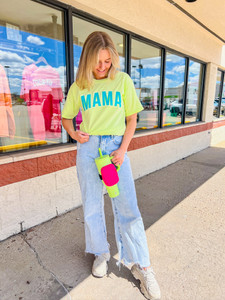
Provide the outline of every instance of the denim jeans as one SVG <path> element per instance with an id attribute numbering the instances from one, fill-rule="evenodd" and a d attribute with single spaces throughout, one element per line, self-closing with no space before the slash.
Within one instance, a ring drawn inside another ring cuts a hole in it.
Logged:
<path id="1" fill-rule="evenodd" d="M 78 178 L 81 190 L 83 206 L 85 230 L 86 252 L 98 255 L 105 253 L 109 253 L 109 245 L 107 241 L 107 235 L 104 210 L 103 184 L 99 177 L 98 171 L 94 161 L 99 155 L 98 149 L 101 148 L 102 154 L 110 154 L 115 150 L 119 148 L 122 141 L 123 136 L 116 136 L 108 135 L 106 136 L 90 136 L 88 142 L 81 144 L 77 143 L 77 168 Z M 117 197 L 111 199 L 114 216 L 115 237 L 119 254 L 119 265 L 122 261 L 126 266 L 132 263 L 137 263 L 142 267 L 146 267 L 150 265 L 149 252 L 142 218 L 138 207 L 135 187 L 129 160 L 126 152 L 124 161 L 118 173 L 119 177 L 119 181 L 118 185 L 120 193 Z"/>

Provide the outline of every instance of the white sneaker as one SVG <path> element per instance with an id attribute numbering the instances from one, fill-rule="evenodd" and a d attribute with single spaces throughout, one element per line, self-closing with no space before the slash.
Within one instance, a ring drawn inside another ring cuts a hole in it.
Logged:
<path id="1" fill-rule="evenodd" d="M 109 261 L 110 257 L 110 253 L 104 253 L 98 256 L 95 256 L 95 259 L 92 268 L 92 273 L 95 277 L 99 277 L 99 278 L 103 277 L 107 274 L 108 266 L 107 262 Z"/>
<path id="2" fill-rule="evenodd" d="M 147 299 L 154 300 L 158 300 L 161 298 L 161 294 L 159 286 L 155 278 L 153 269 L 151 268 L 147 268 L 146 270 L 140 267 L 140 266 L 136 264 L 132 266 L 131 271 L 134 277 L 141 282 L 140 287 L 141 287 L 141 291 Z"/>

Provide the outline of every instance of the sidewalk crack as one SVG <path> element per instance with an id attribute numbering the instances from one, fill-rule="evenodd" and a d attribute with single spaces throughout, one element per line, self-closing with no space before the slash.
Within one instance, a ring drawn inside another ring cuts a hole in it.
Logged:
<path id="1" fill-rule="evenodd" d="M 72 300 L 69 289 L 73 288 L 73 286 L 68 285 L 64 283 L 50 270 L 44 265 L 39 255 L 34 247 L 28 242 L 26 237 L 27 237 L 26 233 L 22 232 L 21 231 L 21 235 L 24 241 L 34 253 L 40 266 L 46 271 L 51 274 L 51 275 L 59 284 L 64 290 L 65 291 L 67 296 L 69 296 L 69 300 Z"/>

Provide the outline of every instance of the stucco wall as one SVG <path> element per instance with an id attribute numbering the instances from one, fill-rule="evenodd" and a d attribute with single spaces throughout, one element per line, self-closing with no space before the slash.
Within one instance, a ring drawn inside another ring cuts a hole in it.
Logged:
<path id="1" fill-rule="evenodd" d="M 212 121 L 213 119 L 213 115 L 214 103 L 216 87 L 217 71 L 217 65 L 216 65 L 212 63 L 208 63 L 206 68 L 205 87 L 203 99 L 203 112 L 202 117 L 203 121 L 208 122 Z"/>
<path id="2" fill-rule="evenodd" d="M 74 166 L 59 171 L 10 184 L 0 187 L 0 241 L 21 231 L 46 221 L 81 205 L 81 196 L 76 171 L 76 167 Z M 159 143 L 128 152 L 131 162 L 134 178 L 136 179 L 166 166 L 176 161 L 210 146 L 210 137 L 211 129 Z"/>
<path id="3" fill-rule="evenodd" d="M 0 188 L 0 240 L 4 239 L 12 235 L 48 220 L 56 216 L 74 208 L 81 204 L 81 200 L 76 173 L 76 167 L 72 167 L 60 171 L 22 181 L 1 187 Z"/>
<path id="4" fill-rule="evenodd" d="M 136 179 L 143 176 L 160 169 L 164 167 L 190 155 L 206 148 L 210 145 L 211 134 L 211 130 L 206 131 L 187 136 L 182 137 L 169 141 L 132 151 L 129 152 L 129 156 L 131 160 L 131 164 L 134 178 Z"/>
<path id="5" fill-rule="evenodd" d="M 212 130 L 211 141 L 211 146 L 213 146 L 219 143 L 224 141 L 225 139 L 225 119 L 224 121 L 224 126 L 222 126 L 215 128 Z"/>
<path id="6" fill-rule="evenodd" d="M 219 65 L 221 64 L 222 42 L 215 37 L 167 1 L 165 0 L 126 0 L 122 1 L 118 0 L 95 0 L 93 5 L 93 0 L 64 0 L 63 2 L 68 4 L 78 9 L 82 10 L 95 16 L 138 34 L 148 38 L 154 41 L 186 54 L 202 60 L 206 62 L 212 62 Z"/>

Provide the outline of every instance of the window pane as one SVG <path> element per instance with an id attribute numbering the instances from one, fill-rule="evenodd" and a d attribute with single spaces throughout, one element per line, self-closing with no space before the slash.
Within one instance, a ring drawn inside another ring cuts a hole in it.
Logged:
<path id="1" fill-rule="evenodd" d="M 195 122 L 200 120 L 200 100 L 201 92 L 202 72 L 202 64 L 190 60 L 189 67 L 188 88 L 187 95 L 186 110 L 185 123 L 191 122 Z"/>
<path id="2" fill-rule="evenodd" d="M 218 108 L 219 106 L 220 94 L 221 80 L 222 72 L 218 70 L 217 73 L 216 89 L 215 95 L 214 106 L 213 114 L 214 118 L 218 118 Z"/>
<path id="3" fill-rule="evenodd" d="M 1 2 L 0 19 L 0 152 L 12 151 L 29 148 L 33 146 L 48 145 L 59 143 L 67 140 L 62 136 L 61 127 L 61 107 L 66 84 L 65 69 L 65 43 L 63 22 L 63 13 L 55 9 L 27 0 L 15 1 L 17 0 L 9 0 Z"/>
<path id="4" fill-rule="evenodd" d="M 158 116 L 159 98 L 160 80 L 161 58 L 161 50 L 157 48 L 136 40 L 132 38 L 131 49 L 131 77 L 133 80 L 136 90 L 138 96 L 144 108 L 144 110 L 139 113 L 137 119 L 137 129 L 145 129 L 154 128 L 158 127 Z"/>
<path id="5" fill-rule="evenodd" d="M 184 85 L 185 63 L 185 58 L 173 54 L 167 51 L 166 56 L 166 60 L 165 83 L 164 93 L 163 112 L 163 126 L 169 126 L 179 124 L 181 124 L 181 120 L 183 108 L 183 101 Z"/>
<path id="6" fill-rule="evenodd" d="M 73 17 L 73 40 L 74 62 L 74 78 L 76 78 L 76 75 L 82 50 L 82 47 L 88 35 L 95 31 L 102 31 L 108 33 L 112 39 L 119 54 L 120 60 L 120 69 L 121 71 L 125 71 L 125 36 L 123 35 L 103 27 L 89 22 L 79 18 L 75 17 Z M 80 111 L 76 118 L 76 129 L 79 130 L 82 119 L 81 111 Z"/>
<path id="7" fill-rule="evenodd" d="M 221 102 L 220 113 L 220 117 L 224 117 L 225 115 L 225 75 L 224 78 L 223 86 L 222 97 Z"/>

